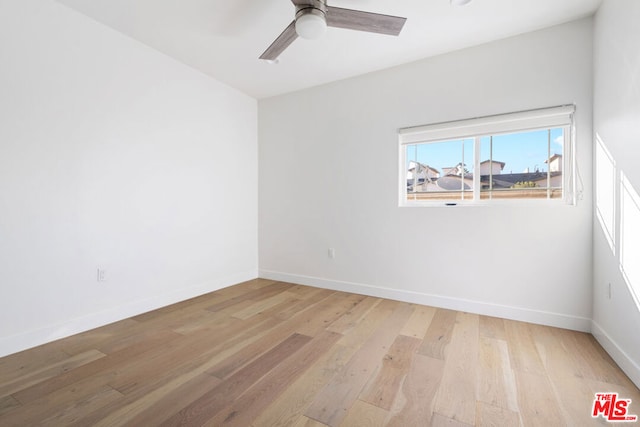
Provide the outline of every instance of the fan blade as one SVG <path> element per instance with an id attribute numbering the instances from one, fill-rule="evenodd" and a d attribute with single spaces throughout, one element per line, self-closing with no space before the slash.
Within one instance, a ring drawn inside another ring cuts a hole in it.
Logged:
<path id="1" fill-rule="evenodd" d="M 299 6 L 303 6 L 313 4 L 313 1 L 311 0 L 291 0 L 294 5 Z"/>
<path id="2" fill-rule="evenodd" d="M 363 31 L 396 36 L 400 33 L 407 18 L 405 18 L 342 8 L 327 6 L 327 25 L 333 27 Z"/>
<path id="3" fill-rule="evenodd" d="M 286 28 L 276 39 L 265 51 L 258 59 L 271 60 L 275 60 L 298 36 L 295 29 L 295 19 Z"/>

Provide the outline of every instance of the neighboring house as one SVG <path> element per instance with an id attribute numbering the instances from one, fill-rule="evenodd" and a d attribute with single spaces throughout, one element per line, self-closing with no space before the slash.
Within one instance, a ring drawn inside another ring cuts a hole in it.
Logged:
<path id="1" fill-rule="evenodd" d="M 480 172 L 481 176 L 486 175 L 497 175 L 501 174 L 505 167 L 505 163 L 503 162 L 492 160 L 486 160 L 480 163 Z"/>
<path id="2" fill-rule="evenodd" d="M 455 166 L 451 167 L 443 167 L 443 176 L 461 176 L 465 171 L 465 165 L 461 163 L 459 163 Z"/>
<path id="3" fill-rule="evenodd" d="M 555 154 L 552 156 L 547 160 L 544 162 L 549 164 L 549 169 L 552 173 L 555 172 L 562 172 L 562 155 L 558 154 Z"/>
<path id="4" fill-rule="evenodd" d="M 406 178 L 409 191 L 414 191 L 414 180 L 417 180 L 417 187 L 415 191 L 423 192 L 428 191 L 434 191 L 427 188 L 429 183 L 440 178 L 440 171 L 434 168 L 419 162 L 411 161 L 409 163 L 409 167 Z"/>
<path id="5" fill-rule="evenodd" d="M 414 173 L 418 173 L 418 179 L 428 179 L 432 180 L 440 177 L 440 171 L 428 165 L 418 162 L 410 161 L 407 175 L 407 179 L 414 179 Z"/>

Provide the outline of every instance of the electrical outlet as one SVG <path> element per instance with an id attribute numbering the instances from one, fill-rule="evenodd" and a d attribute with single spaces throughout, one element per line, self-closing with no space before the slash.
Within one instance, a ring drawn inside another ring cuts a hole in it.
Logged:
<path id="1" fill-rule="evenodd" d="M 97 281 L 100 282 L 105 282 L 107 278 L 107 273 L 105 269 L 98 268 L 97 271 Z"/>
<path id="2" fill-rule="evenodd" d="M 328 251 L 328 256 L 330 259 L 334 259 L 335 257 L 335 249 L 333 248 L 329 248 Z"/>

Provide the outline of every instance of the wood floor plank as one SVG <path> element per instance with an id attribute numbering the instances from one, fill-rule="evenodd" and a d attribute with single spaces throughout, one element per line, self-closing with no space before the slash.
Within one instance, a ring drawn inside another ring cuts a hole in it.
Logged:
<path id="1" fill-rule="evenodd" d="M 378 300 L 374 306 L 368 311 L 366 316 L 362 316 L 354 325 L 347 328 L 341 328 L 344 337 L 341 339 L 340 344 L 353 348 L 357 351 L 386 320 L 393 312 L 396 307 L 395 302 L 384 300 Z"/>
<path id="2" fill-rule="evenodd" d="M 227 377 L 255 358 L 276 343 L 295 332 L 303 335 L 314 336 L 327 326 L 364 297 L 353 295 L 346 298 L 342 295 L 337 296 L 333 294 L 317 303 L 312 311 L 304 311 L 282 323 L 260 339 L 238 352 L 232 355 L 217 365 L 210 373 L 222 379 Z"/>
<path id="3" fill-rule="evenodd" d="M 118 339 L 112 339 L 98 345 L 95 347 L 106 353 L 110 353 L 118 350 L 145 339 L 144 335 L 159 329 L 170 330 L 185 335 L 199 330 L 211 328 L 213 324 L 216 325 L 221 321 L 226 320 L 228 316 L 206 310 L 201 307 L 206 304 L 208 300 L 204 300 L 198 299 L 200 305 L 190 308 L 183 308 L 179 310 L 172 310 L 158 317 L 142 322 L 137 322 L 133 325 Z"/>
<path id="4" fill-rule="evenodd" d="M 380 407 L 358 400 L 357 399 L 349 410 L 345 418 L 341 423 L 341 427 L 384 427 L 388 416 L 388 412 Z"/>
<path id="5" fill-rule="evenodd" d="M 310 366 L 308 370 L 289 387 L 268 407 L 252 422 L 252 426 L 257 427 L 287 426 L 294 425 L 313 400 L 318 392 L 325 386 L 330 378 L 345 366 L 356 350 L 339 344 L 336 344 L 323 354 L 319 360 Z"/>
<path id="6" fill-rule="evenodd" d="M 435 403 L 434 411 L 444 416 L 466 424 L 473 425 L 475 419 L 477 395 L 476 386 L 478 367 L 479 341 L 479 322 L 478 315 L 458 312 L 452 335 L 445 359 L 444 369 L 441 384 L 439 388 Z"/>
<path id="7" fill-rule="evenodd" d="M 576 365 L 580 371 L 582 377 L 592 380 L 624 386 L 632 385 L 629 378 L 624 374 L 613 360 L 596 341 L 594 337 L 589 334 L 577 332 L 573 333 L 565 333 L 570 331 L 559 330 L 555 332 L 564 334 L 563 342 L 567 347 L 568 352 L 573 356 Z"/>
<path id="8" fill-rule="evenodd" d="M 202 425 L 232 402 L 271 369 L 289 357 L 312 339 L 310 337 L 299 334 L 294 334 L 233 375 L 205 394 L 182 409 L 160 425 L 164 426 L 185 425 Z"/>
<path id="9" fill-rule="evenodd" d="M 315 420 L 309 418 L 303 415 L 299 417 L 298 417 L 295 423 L 290 425 L 292 426 L 290 427 L 327 427 L 326 424 L 321 423 Z"/>
<path id="10" fill-rule="evenodd" d="M 425 425 L 426 421 L 431 419 L 436 395 L 441 383 L 444 366 L 444 360 L 429 357 L 416 354 L 413 359 L 409 372 L 402 384 L 390 411 L 390 418 L 388 425 L 393 427 L 416 426 Z"/>
<path id="11" fill-rule="evenodd" d="M 314 303 L 312 302 L 291 297 L 293 298 L 286 299 L 279 303 L 266 309 L 262 310 L 259 314 L 276 318 L 280 320 L 287 320 L 291 317 L 303 311 Z M 288 317 L 285 317 L 280 314 L 289 312 L 292 314 Z"/>
<path id="12" fill-rule="evenodd" d="M 388 411 L 392 405 L 399 388 L 409 371 L 410 366 L 417 349 L 421 343 L 420 339 L 410 337 L 402 335 L 398 335 L 383 359 L 381 368 L 371 382 L 369 382 L 364 390 L 360 395 L 359 399 L 366 402 Z"/>
<path id="13" fill-rule="evenodd" d="M 115 416 L 111 415 L 108 420 L 102 420 L 103 425 L 105 421 L 112 425 L 119 425 L 131 427 L 159 425 L 185 407 L 219 385 L 221 380 L 211 375 L 205 373 L 201 373 L 187 381 L 170 389 L 164 394 L 156 398 L 152 395 L 147 397 L 148 401 L 144 398 L 128 408 L 131 410 L 126 412 L 122 411 Z M 142 407 L 146 408 L 143 410 L 137 410 Z"/>
<path id="14" fill-rule="evenodd" d="M 347 312 L 357 306 L 362 300 L 366 298 L 364 295 L 352 294 L 338 294 L 334 293 L 314 306 L 313 312 L 304 312 L 297 316 L 291 318 L 290 320 L 298 323 L 296 331 L 301 334 L 313 336 L 321 330 L 328 327 Z"/>
<path id="15" fill-rule="evenodd" d="M 0 358 L 0 382 L 8 382 L 27 375 L 32 375 L 33 372 L 45 369 L 49 366 L 58 362 L 62 362 L 68 358 L 69 354 L 63 351 L 58 343 L 51 343 L 48 345 L 41 346 Z"/>
<path id="16" fill-rule="evenodd" d="M 140 316 L 133 317 L 141 323 L 145 323 L 149 328 L 153 325 L 166 327 L 169 322 L 181 319 L 188 321 L 189 317 L 197 313 L 201 316 L 205 311 L 216 312 L 208 309 L 217 303 L 221 303 L 230 299 L 257 292 L 249 288 L 236 285 L 228 288 L 224 288 L 215 292 L 206 294 L 153 311 Z M 249 300 L 250 298 L 240 298 L 240 300 Z M 145 319 L 141 319 L 144 315 Z M 178 322 L 177 326 L 181 326 Z"/>
<path id="17" fill-rule="evenodd" d="M 538 375 L 521 371 L 515 371 L 516 383 L 517 381 L 518 406 L 522 422 L 526 426 L 542 426 L 563 425 L 564 419 L 550 382 L 546 374 Z"/>
<path id="18" fill-rule="evenodd" d="M 245 286 L 251 289 L 260 289 L 262 288 L 271 286 L 276 283 L 283 283 L 276 280 L 259 278 L 251 280 L 235 286 L 243 287 Z M 292 288 L 296 286 L 292 284 Z"/>
<path id="19" fill-rule="evenodd" d="M 9 395 L 56 376 L 73 369 L 106 356 L 105 354 L 96 350 L 89 350 L 89 351 L 52 363 L 51 365 L 25 372 L 24 375 L 8 381 L 3 381 L 0 385 L 0 397 Z"/>
<path id="20" fill-rule="evenodd" d="M 159 351 L 146 353 L 145 357 L 130 363 L 125 367 L 119 369 L 117 375 L 110 379 L 108 384 L 115 389 L 124 394 L 128 394 L 137 388 L 143 385 L 146 379 L 160 376 L 173 368 L 177 361 L 184 360 L 187 352 L 192 357 L 197 358 L 203 354 L 207 354 L 211 348 L 216 346 L 218 339 L 215 334 L 211 334 L 207 329 L 199 333 L 191 335 L 179 340 L 175 340 L 171 343 L 165 346 Z"/>
<path id="21" fill-rule="evenodd" d="M 276 282 L 263 287 L 246 292 L 228 299 L 224 299 L 217 303 L 208 306 L 206 309 L 210 311 L 218 311 L 248 300 L 255 302 L 261 299 L 265 299 L 285 291 L 293 287 L 295 285 L 281 282 Z"/>
<path id="22" fill-rule="evenodd" d="M 57 407 L 55 412 L 42 420 L 41 425 L 46 426 L 68 426 L 73 423 L 78 419 L 95 410 L 111 403 L 119 401 L 123 395 L 110 387 L 101 387 L 94 392 L 77 398 L 65 406 L 61 405 Z"/>
<path id="23" fill-rule="evenodd" d="M 90 377 L 82 380 L 60 388 L 54 393 L 41 397 L 19 407 L 3 415 L 1 425 L 7 426 L 47 425 L 43 421 L 60 417 L 70 418 L 80 416 L 83 406 L 81 402 L 96 401 L 100 404 L 106 404 L 105 399 L 111 399 L 117 396 L 117 392 L 106 385 L 96 384 Z M 95 396 L 102 397 L 101 399 Z"/>
<path id="24" fill-rule="evenodd" d="M 432 427 L 470 427 L 474 424 L 469 424 L 450 418 L 438 413 L 434 413 L 428 425 Z"/>
<path id="25" fill-rule="evenodd" d="M 330 295 L 335 293 L 335 291 L 322 289 L 316 289 L 312 288 L 315 292 L 300 297 L 301 299 L 293 303 L 287 305 L 281 309 L 273 313 L 273 316 L 282 320 L 287 320 L 311 307 L 317 303 L 329 297 Z M 292 289 L 288 291 L 294 293 Z"/>
<path id="26" fill-rule="evenodd" d="M 479 319 L 480 335 L 484 337 L 489 338 L 497 339 L 506 341 L 506 333 L 504 323 L 504 319 L 493 317 L 481 315 L 480 314 Z"/>
<path id="27" fill-rule="evenodd" d="M 114 370 L 131 362 L 131 360 L 142 355 L 147 352 L 159 347 L 166 345 L 175 339 L 181 338 L 182 336 L 170 331 L 159 331 L 146 340 L 119 351 L 93 361 L 33 385 L 13 394 L 16 399 L 24 404 L 43 397 L 55 392 L 60 389 L 100 373 L 105 374 L 104 385 L 113 374 Z"/>
<path id="28" fill-rule="evenodd" d="M 331 324 L 327 329 L 336 333 L 345 334 L 361 321 L 374 306 L 380 303 L 380 299 L 372 297 L 366 297 L 360 301 L 357 305 L 350 309 Z"/>
<path id="29" fill-rule="evenodd" d="M 342 369 L 352 357 L 391 314 L 396 306 L 396 302 L 377 299 L 376 303 L 372 309 L 368 311 L 368 315 L 360 318 L 355 326 L 339 330 L 346 330 L 346 334 L 338 342 L 336 346 L 313 366 L 297 381 L 272 405 L 252 423 L 255 427 L 287 426 L 292 424 L 299 418 L 299 414 L 305 412 L 319 391 L 325 387 L 330 379 Z M 333 323 L 326 329 L 332 329 Z"/>
<path id="30" fill-rule="evenodd" d="M 337 373 L 322 391 L 318 395 L 312 404 L 305 413 L 308 417 L 334 427 L 340 424 L 364 386 L 380 367 L 385 354 L 395 338 L 411 315 L 414 309 L 410 304 L 402 303 L 397 303 L 397 307 L 390 317 L 386 319 L 378 330 L 363 345 L 341 372 Z"/>
<path id="31" fill-rule="evenodd" d="M 218 302 L 236 297 L 253 291 L 259 287 L 256 286 L 257 280 L 252 280 L 220 289 L 213 293 L 208 293 L 163 307 L 137 316 L 132 317 L 132 319 L 142 322 L 164 317 L 168 314 L 176 311 L 205 309 Z M 264 281 L 265 284 L 269 284 L 274 283 L 274 281 Z"/>
<path id="32" fill-rule="evenodd" d="M 478 402 L 476 414 L 475 425 L 477 427 L 520 427 L 520 421 L 518 412 L 514 412 L 503 408 L 494 406 L 483 402 Z"/>
<path id="33" fill-rule="evenodd" d="M 585 426 L 601 424 L 591 417 L 591 413 L 595 391 L 590 386 L 588 380 L 584 378 L 584 371 L 580 368 L 582 364 L 576 362 L 577 355 L 571 353 L 567 344 L 566 339 L 580 333 L 569 333 L 565 330 L 535 325 L 530 325 L 531 330 L 538 352 L 543 363 L 553 391 L 557 401 L 561 401 L 560 410 L 566 423 Z M 612 384 L 607 384 L 608 389 L 614 389 L 619 388 Z"/>
<path id="34" fill-rule="evenodd" d="M 178 333 L 185 335 L 196 333 L 206 330 L 214 333 L 222 328 L 226 328 L 234 324 L 239 323 L 237 319 L 226 315 L 222 315 L 218 312 L 213 312 L 206 310 L 197 310 L 194 315 L 186 319 L 182 319 L 181 323 L 176 325 L 172 325 L 171 330 Z"/>
<path id="35" fill-rule="evenodd" d="M 295 294 L 298 298 L 303 299 L 308 299 L 314 297 L 318 293 L 330 293 L 337 292 L 332 290 L 328 289 L 314 287 L 302 285 L 293 285 L 288 291 Z"/>
<path id="36" fill-rule="evenodd" d="M 544 367 L 547 373 L 551 375 L 581 377 L 582 375 L 578 368 L 578 364 L 575 363 L 575 358 L 568 352 L 566 347 L 563 342 L 562 335 L 556 328 L 552 328 L 536 325 L 528 325 L 530 331 L 536 347 L 537 352 Z"/>
<path id="37" fill-rule="evenodd" d="M 516 412 L 519 411 L 517 407 L 515 378 L 510 363 L 507 343 L 504 340 L 491 338 L 481 335 L 479 339 L 478 376 L 477 384 L 478 400 L 489 405 Z"/>
<path id="38" fill-rule="evenodd" d="M 540 376 L 545 375 L 545 369 L 541 359 L 536 345 L 532 335 L 531 325 L 521 322 L 511 321 L 505 323 L 505 329 L 509 351 L 511 365 L 513 369 L 524 373 L 528 373 Z"/>
<path id="39" fill-rule="evenodd" d="M 606 424 L 603 419 L 599 422 L 591 417 L 593 406 L 593 401 L 596 391 L 593 390 L 587 380 L 570 375 L 565 375 L 561 376 L 550 376 L 549 380 L 556 400 L 563 402 L 559 407 L 565 423 L 568 425 L 577 425 L 584 426 Z M 610 390 L 612 385 L 608 383 L 607 390 Z"/>
<path id="40" fill-rule="evenodd" d="M 444 360 L 445 356 L 445 349 L 451 339 L 453 328 L 455 324 L 456 312 L 451 310 L 443 309 L 436 309 L 436 310 L 425 335 L 423 338 L 423 342 L 418 352 L 423 355 Z"/>
<path id="41" fill-rule="evenodd" d="M 63 339 L 58 341 L 59 346 L 66 353 L 70 355 L 76 355 L 90 350 L 97 349 L 105 353 L 110 353 L 109 346 L 112 342 L 122 341 L 141 330 L 138 322 L 131 319 L 126 319 L 116 322 Z"/>
<path id="42" fill-rule="evenodd" d="M 411 317 L 400 332 L 400 334 L 416 338 L 423 339 L 428 329 L 435 314 L 436 310 L 435 308 L 426 306 L 416 306 L 415 310 Z"/>
<path id="43" fill-rule="evenodd" d="M 221 426 L 233 426 L 244 427 L 248 425 L 255 419 L 299 377 L 339 340 L 341 335 L 333 332 L 326 331 L 319 334 L 289 358 L 287 364 L 282 364 L 277 366 L 263 377 L 246 392 L 233 401 L 233 403 L 208 421 L 205 425 L 214 427 Z"/>
<path id="44" fill-rule="evenodd" d="M 119 352 L 126 348 L 145 341 L 158 332 L 156 328 L 151 328 L 147 325 L 143 325 L 138 322 L 128 326 L 126 330 L 121 333 L 113 334 L 106 339 L 102 339 L 98 342 L 91 342 L 91 339 L 86 340 L 85 345 L 86 351 L 90 351 L 92 349 L 96 349 L 105 354 L 109 354 Z M 171 329 L 167 327 L 160 327 L 157 329 L 167 330 Z M 79 354 L 76 347 L 72 353 L 73 354 Z M 65 352 L 67 349 L 65 346 Z"/>
<path id="45" fill-rule="evenodd" d="M 14 409 L 15 409 L 21 406 L 20 402 L 19 402 L 14 398 L 11 396 L 3 396 L 5 397 L 0 397 L 0 417 L 5 413 L 7 413 Z"/>
<path id="46" fill-rule="evenodd" d="M 257 300 L 250 305 L 232 314 L 233 317 L 244 320 L 280 304 L 284 302 L 292 302 L 296 299 L 295 294 L 287 291 L 283 291 L 270 297 Z"/>

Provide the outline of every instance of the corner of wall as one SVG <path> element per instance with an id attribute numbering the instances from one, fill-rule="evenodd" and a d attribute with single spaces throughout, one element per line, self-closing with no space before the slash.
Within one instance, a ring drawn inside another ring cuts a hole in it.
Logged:
<path id="1" fill-rule="evenodd" d="M 634 361 L 616 341 L 612 339 L 602 327 L 594 320 L 591 323 L 591 333 L 598 342 L 633 382 L 636 386 L 640 388 L 640 365 Z"/>

